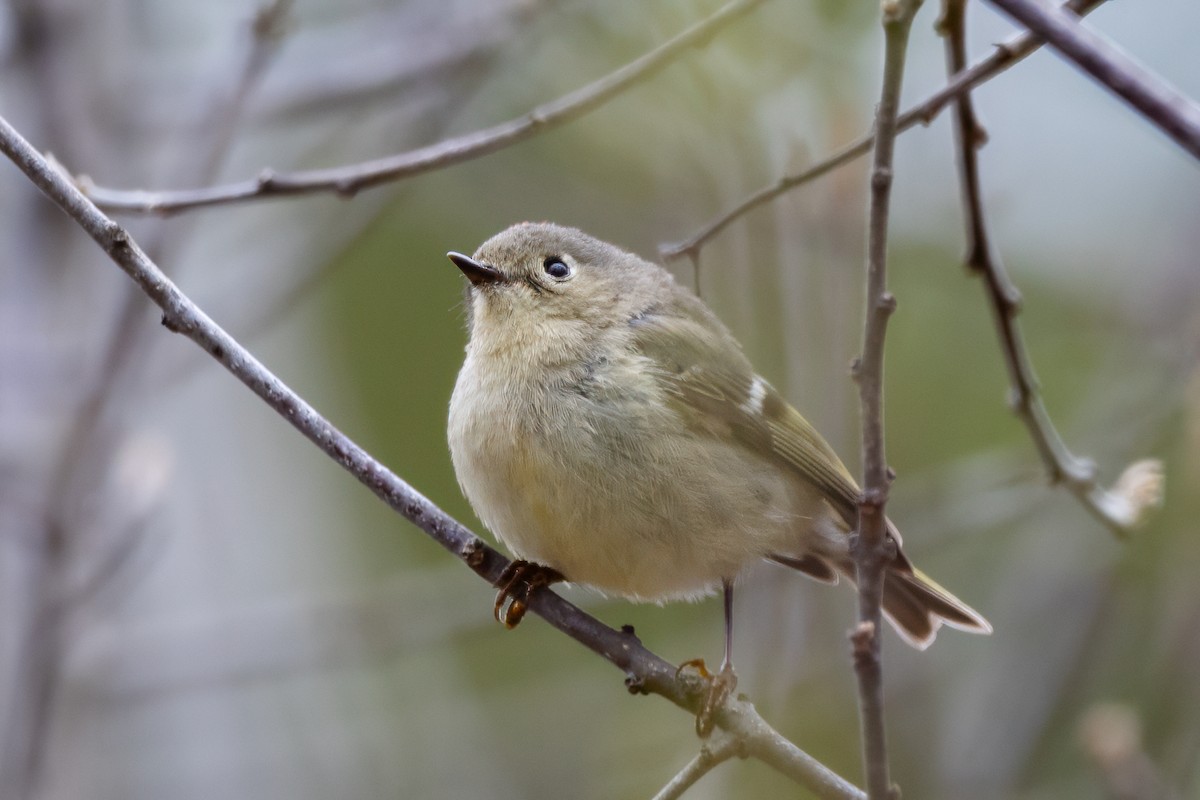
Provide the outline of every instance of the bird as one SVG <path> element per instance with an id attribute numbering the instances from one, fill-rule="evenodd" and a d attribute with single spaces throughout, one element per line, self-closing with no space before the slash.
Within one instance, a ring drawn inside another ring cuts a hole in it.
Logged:
<path id="1" fill-rule="evenodd" d="M 449 405 L 448 443 L 460 488 L 485 526 L 515 557 L 499 580 L 494 615 L 509 628 L 519 624 L 531 593 L 561 580 L 634 602 L 695 600 L 720 592 L 724 595 L 725 647 L 721 669 L 714 676 L 695 661 L 712 686 L 697 726 L 711 731 L 711 711 L 737 686 L 732 661 L 734 584 L 757 562 L 769 560 L 827 584 L 856 579 L 851 547 L 861 491 L 849 471 L 818 431 L 755 371 L 736 339 L 704 302 L 663 267 L 571 227 L 545 222 L 516 223 L 486 241 L 470 256 L 452 251 L 446 255 L 467 279 L 468 344 Z M 921 650 L 931 645 L 941 624 L 980 634 L 992 632 L 985 618 L 914 567 L 903 551 L 899 532 L 889 519 L 886 533 L 895 554 L 885 569 L 882 612 L 905 642 Z"/>

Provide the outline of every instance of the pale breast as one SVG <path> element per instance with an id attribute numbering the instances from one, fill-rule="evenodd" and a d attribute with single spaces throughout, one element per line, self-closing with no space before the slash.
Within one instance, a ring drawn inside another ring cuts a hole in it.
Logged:
<path id="1" fill-rule="evenodd" d="M 639 601 L 701 596 L 772 550 L 797 548 L 808 511 L 818 503 L 776 467 L 739 446 L 688 429 L 659 395 L 655 382 L 624 373 L 616 388 L 605 373 L 611 365 L 576 371 L 535 387 L 500 380 L 482 381 L 470 357 L 461 372 L 451 403 L 449 434 L 453 460 L 462 488 L 486 526 L 518 556 L 556 568 L 572 581 Z"/>

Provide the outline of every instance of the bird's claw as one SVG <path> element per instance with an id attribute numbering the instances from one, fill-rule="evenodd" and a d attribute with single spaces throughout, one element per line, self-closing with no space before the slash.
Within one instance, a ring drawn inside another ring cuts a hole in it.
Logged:
<path id="1" fill-rule="evenodd" d="M 510 629 L 514 628 L 520 623 L 528 608 L 528 601 L 534 591 L 565 579 L 557 570 L 536 563 L 518 559 L 510 562 L 505 568 L 495 583 L 498 590 L 494 605 L 494 618 Z"/>
<path id="2" fill-rule="evenodd" d="M 733 693 L 737 685 L 737 677 L 731 664 L 725 663 L 719 672 L 714 674 L 709 671 L 703 659 L 695 659 L 682 663 L 676 671 L 676 678 L 686 669 L 693 669 L 707 684 L 702 696 L 696 719 L 696 733 L 702 738 L 707 738 L 714 728 L 716 712 Z"/>

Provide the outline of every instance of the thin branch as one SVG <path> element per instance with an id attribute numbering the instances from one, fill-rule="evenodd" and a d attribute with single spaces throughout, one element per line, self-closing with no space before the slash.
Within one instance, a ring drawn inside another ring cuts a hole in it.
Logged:
<path id="1" fill-rule="evenodd" d="M 743 748 L 741 742 L 724 731 L 720 731 L 702 743 L 700 752 L 655 795 L 653 800 L 677 800 L 701 778 L 721 763 L 742 752 Z"/>
<path id="2" fill-rule="evenodd" d="M 1124 473 L 1132 479 L 1110 491 L 1097 484 L 1093 462 L 1073 456 L 1054 426 L 1039 394 L 1038 383 L 1017 321 L 1021 300 L 992 244 L 987 228 L 982 198 L 977 152 L 987 139 L 976 118 L 968 92 L 958 97 L 953 121 L 967 240 L 965 263 L 983 281 L 1010 381 L 1011 405 L 1026 426 L 1052 483 L 1064 484 L 1089 512 L 1117 534 L 1124 534 L 1141 520 L 1146 509 L 1161 502 L 1161 466 L 1156 462 L 1139 462 Z M 965 29 L 965 0 L 946 0 L 939 26 L 945 37 L 947 71 L 958 74 L 966 60 Z"/>
<path id="3" fill-rule="evenodd" d="M 110 211 L 165 214 L 198 208 L 280 196 L 331 192 L 347 198 L 364 189 L 399 180 L 486 155 L 562 125 L 592 111 L 641 81 L 649 79 L 693 48 L 706 46 L 718 32 L 762 4 L 765 0 L 734 0 L 707 18 L 612 73 L 584 87 L 538 107 L 516 119 L 407 152 L 348 166 L 282 173 L 265 168 L 255 179 L 205 188 L 157 191 L 112 189 L 93 185 L 86 177 L 78 180 L 79 187 L 98 205 Z"/>
<path id="4" fill-rule="evenodd" d="M 249 27 L 250 37 L 241 67 L 235 72 L 232 87 L 221 87 L 212 100 L 204 131 L 211 131 L 208 141 L 199 148 L 200 157 L 187 180 L 212 180 L 225 162 L 235 134 L 239 129 L 250 96 L 255 91 L 280 50 L 292 21 L 292 8 L 295 0 L 272 0 L 258 9 Z"/>
<path id="5" fill-rule="evenodd" d="M 674 260 L 686 255 L 695 258 L 704 246 L 740 217 L 793 189 L 819 178 L 869 152 L 874 144 L 874 132 L 848 144 L 821 161 L 797 173 L 783 176 L 771 184 L 756 191 L 732 208 L 715 217 L 689 238 L 660 248 L 661 258 Z M 969 69 L 955 74 L 945 87 L 900 115 L 897 121 L 897 133 L 908 130 L 917 124 L 928 125 L 954 99 L 988 81 L 1034 52 L 1044 44 L 1044 40 L 1032 33 L 1023 33 L 998 46 L 993 54 Z M 1063 8 L 1082 16 L 1097 8 L 1105 0 L 1069 0 Z"/>
<path id="6" fill-rule="evenodd" d="M 196 343 L 305 436 L 387 504 L 492 584 L 508 564 L 507 560 L 335 428 L 187 298 L 147 256 L 123 228 L 106 216 L 61 173 L 51 166 L 7 121 L 0 117 L 0 149 L 39 188 L 79 224 L 163 312 L 162 325 Z M 540 591 L 530 599 L 530 608 L 550 624 L 621 669 L 631 692 L 658 694 L 694 714 L 704 690 L 702 681 L 677 676 L 676 668 L 644 647 L 631 630 L 611 629 L 552 592 Z M 746 751 L 797 781 L 819 797 L 836 800 L 864 798 L 863 793 L 795 746 L 770 727 L 747 700 L 728 702 L 716 715 L 716 724 L 744 742 Z"/>
<path id="7" fill-rule="evenodd" d="M 1138 63 L 1106 38 L 1080 23 L 1075 17 L 1036 0 L 989 0 L 996 6 L 1024 26 L 1044 38 L 1050 46 L 1088 73 L 1106 88 L 1123 99 L 1194 157 L 1200 159 L 1200 106 L 1163 79 Z"/>
<path id="8" fill-rule="evenodd" d="M 886 461 L 883 410 L 884 347 L 888 320 L 895 308 L 895 299 L 887 289 L 887 238 L 897 120 L 910 31 L 921 0 L 883 0 L 882 19 L 885 41 L 884 66 L 881 93 L 876 115 L 869 220 L 865 328 L 862 355 L 855 371 L 859 386 L 862 421 L 863 491 L 860 501 L 856 540 L 853 550 L 859 595 L 859 622 L 852 635 L 854 664 L 858 681 L 864 766 L 869 799 L 886 800 L 892 795 L 887 752 L 883 701 L 881 644 L 883 577 L 895 553 L 895 542 L 888 536 L 885 509 L 891 477 Z"/>

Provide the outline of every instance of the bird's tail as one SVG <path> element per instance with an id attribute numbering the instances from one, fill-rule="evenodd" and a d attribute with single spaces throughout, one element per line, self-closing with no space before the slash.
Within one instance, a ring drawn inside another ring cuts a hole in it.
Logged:
<path id="1" fill-rule="evenodd" d="M 918 649 L 925 650 L 934 640 L 942 623 L 971 633 L 990 634 L 993 630 L 985 618 L 921 572 L 905 563 L 895 563 L 889 568 L 884 580 L 883 613 L 906 642 Z"/>
<path id="2" fill-rule="evenodd" d="M 899 549 L 895 561 L 889 565 L 885 577 L 882 603 L 884 615 L 907 643 L 922 651 L 933 642 L 941 625 L 945 624 L 971 633 L 990 634 L 993 630 L 985 618 L 912 565 Z M 853 585 L 855 578 L 855 565 L 849 558 L 833 560 L 811 554 L 798 557 L 774 554 L 770 558 L 775 562 L 804 573 L 821 582 L 838 583 L 839 573 L 845 575 Z"/>

